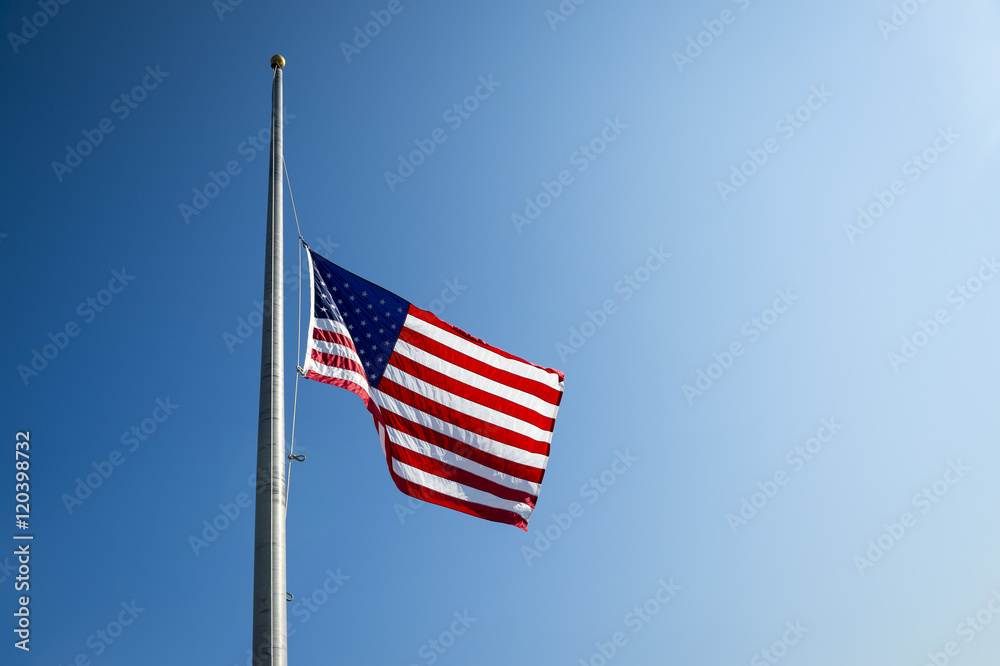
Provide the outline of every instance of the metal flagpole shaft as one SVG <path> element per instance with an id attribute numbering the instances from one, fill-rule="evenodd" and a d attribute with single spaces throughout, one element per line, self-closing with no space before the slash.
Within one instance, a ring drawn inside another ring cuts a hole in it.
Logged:
<path id="1" fill-rule="evenodd" d="M 283 56 L 275 55 L 271 61 L 273 72 L 270 167 L 264 293 L 264 309 L 257 450 L 254 551 L 252 663 L 256 666 L 287 666 L 287 622 L 284 495 L 286 454 L 285 449 L 283 358 L 283 247 L 282 123 L 283 119 L 282 80 Z"/>

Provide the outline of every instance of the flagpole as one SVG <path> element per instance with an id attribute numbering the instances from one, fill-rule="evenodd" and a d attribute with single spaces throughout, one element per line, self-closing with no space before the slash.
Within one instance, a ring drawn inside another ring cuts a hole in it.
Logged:
<path id="1" fill-rule="evenodd" d="M 253 596 L 252 662 L 254 666 L 287 666 L 287 622 L 284 495 L 286 458 L 285 447 L 283 366 L 284 362 L 283 327 L 283 249 L 282 122 L 283 118 L 282 69 L 286 63 L 282 56 L 276 55 L 270 60 L 273 73 L 270 162 L 265 269 L 263 328 L 256 471 Z"/>

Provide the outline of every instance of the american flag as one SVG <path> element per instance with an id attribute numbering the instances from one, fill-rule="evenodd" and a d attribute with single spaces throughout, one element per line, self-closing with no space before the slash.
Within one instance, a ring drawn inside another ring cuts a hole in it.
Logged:
<path id="1" fill-rule="evenodd" d="M 489 345 L 382 288 L 351 273 L 309 250 L 313 299 L 304 377 L 344 388 L 360 396 L 373 417 L 394 483 L 406 495 L 496 522 L 508 523 L 526 530 L 546 468 L 556 415 L 563 391 L 564 374 L 534 365 Z"/>

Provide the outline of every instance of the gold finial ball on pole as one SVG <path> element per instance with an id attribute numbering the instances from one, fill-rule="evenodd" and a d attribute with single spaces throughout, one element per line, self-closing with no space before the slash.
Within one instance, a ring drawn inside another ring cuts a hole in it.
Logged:
<path id="1" fill-rule="evenodd" d="M 272 57 L 271 62 L 272 67 L 277 66 L 275 67 L 282 68 L 285 66 L 286 62 L 284 57 L 276 54 Z"/>

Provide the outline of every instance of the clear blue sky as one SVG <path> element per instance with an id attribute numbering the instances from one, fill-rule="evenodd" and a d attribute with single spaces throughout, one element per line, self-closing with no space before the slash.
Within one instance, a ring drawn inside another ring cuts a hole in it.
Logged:
<path id="1" fill-rule="evenodd" d="M 1000 578 L 997 309 L 1000 304 L 996 191 L 1000 129 L 1000 10 L 986 0 L 812 3 L 749 0 L 489 3 L 411 1 L 106 3 L 4 2 L 0 253 L 3 335 L 0 351 L 0 495 L 8 522 L 0 530 L 0 662 L 7 664 L 246 664 L 251 628 L 252 506 L 260 343 L 255 304 L 262 296 L 266 187 L 271 54 L 285 55 L 286 161 L 304 236 L 320 253 L 495 345 L 567 376 L 542 494 L 527 533 L 429 505 L 410 506 L 391 481 L 369 416 L 355 395 L 313 382 L 300 385 L 295 447 L 309 459 L 292 470 L 287 530 L 291 664 L 637 664 L 925 664 L 932 656 L 965 666 L 993 664 L 1000 645 Z M 31 653 L 14 649 L 14 445 L 17 430 L 31 431 Z M 295 283 L 287 289 L 287 369 L 295 368 Z M 291 203 L 285 196 L 287 267 L 297 262 Z"/>

